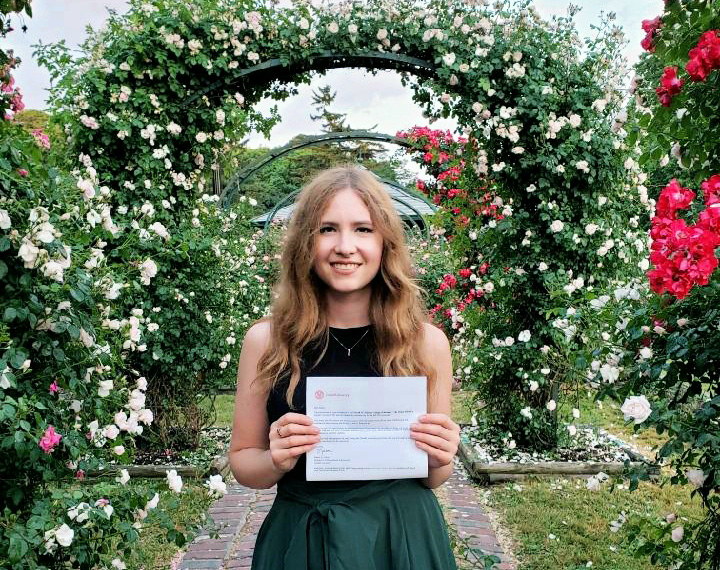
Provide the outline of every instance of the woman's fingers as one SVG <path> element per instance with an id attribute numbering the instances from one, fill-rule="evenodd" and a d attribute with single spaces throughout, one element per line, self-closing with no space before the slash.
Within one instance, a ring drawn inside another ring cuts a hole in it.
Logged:
<path id="1" fill-rule="evenodd" d="M 423 442 L 416 442 L 417 447 L 427 452 L 429 459 L 429 465 L 432 467 L 440 467 L 448 464 L 453 460 L 454 454 L 444 451 L 439 450 Z"/>
<path id="2" fill-rule="evenodd" d="M 308 415 L 292 412 L 288 412 L 278 419 L 277 421 L 280 425 L 284 425 L 293 423 L 297 424 L 310 425 L 314 422 Z"/>
<path id="3" fill-rule="evenodd" d="M 287 438 L 293 435 L 311 435 L 318 434 L 320 431 L 316 426 L 312 425 L 303 425 L 292 423 L 281 426 L 278 426 L 279 432 L 280 437 Z"/>
<path id="4" fill-rule="evenodd" d="M 424 443 L 432 447 L 432 448 L 448 452 L 454 452 L 458 447 L 451 441 L 443 437 L 419 432 L 411 433 L 411 437 L 417 441 Z"/>
<path id="5" fill-rule="evenodd" d="M 296 435 L 294 436 L 284 437 L 276 439 L 275 441 L 277 448 L 293 448 L 318 443 L 320 439 L 319 435 Z"/>

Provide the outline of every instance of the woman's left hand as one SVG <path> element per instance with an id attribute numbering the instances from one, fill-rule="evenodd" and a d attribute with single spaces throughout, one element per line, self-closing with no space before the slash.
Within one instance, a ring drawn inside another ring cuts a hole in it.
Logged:
<path id="1" fill-rule="evenodd" d="M 429 467 L 434 468 L 445 466 L 451 463 L 457 451 L 460 439 L 459 435 L 460 429 L 458 425 L 445 414 L 439 413 L 429 413 L 420 417 L 418 423 L 411 424 L 411 438 L 416 440 L 417 447 L 427 452 L 428 456 Z"/>

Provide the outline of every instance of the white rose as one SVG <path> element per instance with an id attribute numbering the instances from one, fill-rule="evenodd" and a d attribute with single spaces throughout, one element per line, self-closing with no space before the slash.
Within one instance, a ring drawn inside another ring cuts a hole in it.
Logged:
<path id="1" fill-rule="evenodd" d="M 599 225 L 591 223 L 586 225 L 585 230 L 586 234 L 588 235 L 592 235 L 599 229 Z"/>
<path id="2" fill-rule="evenodd" d="M 117 455 L 119 456 L 124 454 L 125 453 L 125 449 L 124 446 L 120 445 L 113 447 L 113 452 Z"/>
<path id="3" fill-rule="evenodd" d="M 530 380 L 529 387 L 531 392 L 535 392 L 538 389 L 539 385 L 537 381 L 533 380 L 531 382 Z"/>
<path id="4" fill-rule="evenodd" d="M 691 469 L 686 472 L 686 476 L 689 481 L 697 488 L 702 487 L 707 477 L 701 469 Z"/>
<path id="5" fill-rule="evenodd" d="M 621 408 L 625 421 L 633 419 L 636 424 L 639 424 L 645 421 L 650 415 L 652 410 L 650 404 L 645 396 L 641 395 L 642 396 L 631 396 L 626 399 Z"/>
<path id="6" fill-rule="evenodd" d="M 129 473 L 127 469 L 120 469 L 120 474 L 115 480 L 119 483 L 124 486 L 130 479 Z"/>
<path id="7" fill-rule="evenodd" d="M 210 476 L 207 485 L 210 494 L 214 494 L 225 495 L 227 492 L 227 487 L 226 483 L 222 479 L 222 475 L 219 474 Z"/>
<path id="8" fill-rule="evenodd" d="M 575 436 L 577 431 L 575 426 L 571 424 L 567 426 L 568 431 L 570 436 L 573 437 Z"/>
<path id="9" fill-rule="evenodd" d="M 9 213 L 4 209 L 0 209 L 0 229 L 9 229 L 11 226 L 11 220 L 9 216 Z"/>
<path id="10" fill-rule="evenodd" d="M 60 545 L 66 547 L 70 546 L 73 540 L 74 536 L 74 531 L 66 524 L 65 523 L 55 531 L 55 538 Z"/>
<path id="11" fill-rule="evenodd" d="M 451 52 L 444 55 L 442 59 L 443 59 L 443 63 L 447 66 L 452 66 L 456 59 L 456 54 Z"/>
<path id="12" fill-rule="evenodd" d="M 167 480 L 169 488 L 176 493 L 180 493 L 182 489 L 183 485 L 182 478 L 178 475 L 176 470 L 174 469 L 167 472 Z"/>
<path id="13" fill-rule="evenodd" d="M 673 541 L 677 543 L 682 541 L 683 540 L 684 532 L 684 527 L 682 526 L 678 526 L 673 529 L 671 533 L 671 537 Z M 60 542 L 59 539 L 58 542 Z"/>
<path id="14" fill-rule="evenodd" d="M 546 408 L 550 411 L 554 411 L 556 409 L 557 405 L 554 399 L 552 399 L 546 404 Z"/>
<path id="15" fill-rule="evenodd" d="M 112 440 L 116 439 L 120 432 L 117 426 L 112 424 L 105 427 L 103 431 L 103 435 L 108 439 Z"/>
<path id="16" fill-rule="evenodd" d="M 562 221 L 558 220 L 554 220 L 551 224 L 550 228 L 551 228 L 552 232 L 556 233 L 562 231 L 564 227 L 564 223 Z"/>
<path id="17" fill-rule="evenodd" d="M 146 504 L 146 508 L 143 510 L 147 511 L 153 509 L 157 507 L 159 502 L 159 495 L 160 494 L 156 493 L 155 494 L 151 500 Z"/>
<path id="18" fill-rule="evenodd" d="M 521 342 L 527 342 L 531 339 L 531 334 L 529 330 L 524 330 L 519 334 L 518 339 Z"/>

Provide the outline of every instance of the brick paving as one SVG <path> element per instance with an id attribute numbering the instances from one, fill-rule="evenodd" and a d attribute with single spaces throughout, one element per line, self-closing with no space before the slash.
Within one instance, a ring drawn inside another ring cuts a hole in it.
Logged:
<path id="1" fill-rule="evenodd" d="M 219 533 L 218 538 L 211 538 L 206 530 L 195 538 L 176 567 L 180 570 L 250 570 L 252 555 L 258 531 L 275 498 L 275 488 L 264 490 L 254 490 L 236 484 L 228 485 L 228 493 L 213 505 L 209 512 Z M 449 480 L 437 490 L 438 497 L 445 510 L 446 518 L 457 530 L 458 535 L 470 548 L 478 548 L 487 554 L 495 554 L 501 558 L 502 563 L 496 566 L 496 570 L 515 570 L 498 542 L 489 519 L 482 506 L 475 487 L 469 482 L 461 467 L 456 465 L 455 471 Z M 468 568 L 465 561 L 461 567 Z"/>

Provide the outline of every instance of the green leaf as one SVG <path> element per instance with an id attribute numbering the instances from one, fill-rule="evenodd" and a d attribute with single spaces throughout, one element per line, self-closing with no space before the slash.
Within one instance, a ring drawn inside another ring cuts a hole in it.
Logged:
<path id="1" fill-rule="evenodd" d="M 70 293 L 73 298 L 79 302 L 80 302 L 84 301 L 85 297 L 84 293 L 78 289 L 71 289 Z"/>
<path id="2" fill-rule="evenodd" d="M 8 268 L 4 261 L 0 260 L 0 279 L 2 279 L 6 276 L 8 272 Z"/>
<path id="3" fill-rule="evenodd" d="M 26 541 L 18 534 L 12 534 L 10 537 L 10 541 L 8 550 L 8 554 L 11 561 L 16 562 L 20 561 L 25 555 L 28 551 L 28 545 Z"/>
<path id="4" fill-rule="evenodd" d="M 65 361 L 65 354 L 63 350 L 59 348 L 54 348 L 53 351 L 53 356 L 58 362 L 62 362 Z"/>
<path id="5" fill-rule="evenodd" d="M 28 357 L 28 353 L 21 349 L 17 349 L 12 355 L 9 361 L 10 365 L 15 369 L 19 369 Z"/>
<path id="6" fill-rule="evenodd" d="M 3 316 L 3 320 L 6 322 L 12 322 L 17 316 L 17 312 L 15 308 L 11 307 L 7 307 L 4 312 Z"/>

